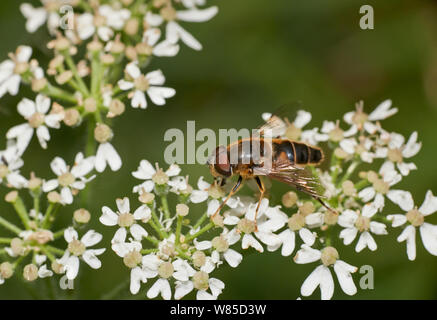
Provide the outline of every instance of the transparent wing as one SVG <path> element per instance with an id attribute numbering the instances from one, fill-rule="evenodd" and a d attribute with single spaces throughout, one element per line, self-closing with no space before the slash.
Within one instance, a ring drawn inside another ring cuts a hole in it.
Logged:
<path id="1" fill-rule="evenodd" d="M 302 106 L 302 101 L 297 101 L 291 103 L 285 104 L 280 107 L 273 113 L 264 113 L 262 116 L 265 122 L 265 123 L 258 127 L 257 131 L 260 136 L 269 137 L 273 138 L 283 136 L 289 124 L 289 119 L 295 119 L 297 112 Z"/>
<path id="2" fill-rule="evenodd" d="M 277 161 L 271 166 L 266 166 L 258 167 L 253 171 L 257 175 L 261 175 L 287 184 L 311 196 L 319 199 L 324 198 L 319 190 L 323 188 L 322 187 L 318 179 L 312 175 L 309 171 L 304 168 L 295 166 L 288 161 Z"/>

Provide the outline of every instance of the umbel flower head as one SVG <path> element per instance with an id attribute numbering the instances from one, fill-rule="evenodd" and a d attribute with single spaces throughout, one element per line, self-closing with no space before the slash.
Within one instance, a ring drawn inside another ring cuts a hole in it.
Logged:
<path id="1" fill-rule="evenodd" d="M 436 199 L 429 190 L 423 205 L 419 208 L 415 207 L 410 192 L 393 188 L 412 171 L 405 171 L 401 164 L 388 156 L 388 150 L 394 146 L 391 137 L 397 137 L 397 133 L 388 133 L 382 128 L 381 121 L 397 112 L 386 100 L 367 116 L 360 103 L 352 115 L 348 114 L 345 129 L 339 121 L 325 122 L 321 130 L 317 128 L 301 130 L 311 121 L 311 113 L 299 110 L 296 120 L 284 120 L 284 127 L 279 133 L 284 138 L 293 135 L 310 140 L 323 147 L 331 147 L 333 154 L 331 163 L 326 171 L 315 169 L 313 174 L 324 187 L 327 201 L 336 211 L 328 210 L 315 200 L 293 191 L 287 192 L 282 198 L 282 205 L 263 199 L 260 204 L 256 222 L 255 217 L 257 202 L 255 197 L 231 196 L 220 215 L 213 215 L 227 196 L 222 187 L 200 176 L 197 182 L 197 188 L 193 189 L 190 185 L 187 177 L 181 176 L 181 168 L 173 163 L 166 171 L 146 160 L 142 160 L 137 170 L 132 173 L 134 177 L 144 181 L 133 188 L 133 193 L 139 196 L 140 205 L 131 213 L 130 202 L 127 198 L 117 200 L 118 212 L 103 206 L 100 220 L 105 225 L 118 227 L 111 241 L 113 251 L 119 256 L 130 271 L 130 288 L 132 294 L 138 294 L 142 286 L 146 286 L 146 298 L 179 299 L 190 295 L 194 290 L 196 299 L 216 299 L 225 289 L 225 283 L 213 276 L 214 270 L 227 266 L 238 269 L 248 251 L 260 253 L 280 251 L 283 256 L 290 257 L 298 247 L 293 260 L 297 264 L 320 263 L 302 284 L 300 295 L 304 297 L 311 296 L 319 286 L 322 299 L 331 299 L 335 291 L 334 274 L 343 293 L 354 296 L 358 291 L 353 277 L 358 268 L 344 261 L 341 246 L 331 244 L 342 242 L 346 245 L 354 243 L 356 254 L 367 248 L 372 251 L 378 251 L 377 239 L 390 233 L 393 229 L 385 223 L 390 220 L 395 228 L 404 227 L 398 241 L 407 241 L 407 251 L 409 259 L 415 259 L 415 231 L 418 227 L 425 247 L 431 254 L 436 255 L 437 239 L 434 226 L 425 221 L 425 217 L 437 211 Z M 399 149 L 412 151 L 408 155 L 416 154 L 421 146 L 415 133 L 404 146 L 396 145 Z M 405 214 L 391 214 L 386 209 L 386 199 L 398 204 Z M 358 167 L 364 163 L 373 165 L 374 170 L 358 171 Z M 193 213 L 200 211 L 202 215 L 191 223 Z M 345 257 L 345 261 L 352 261 L 353 257 Z M 414 168 L 411 161 L 407 167 Z"/>

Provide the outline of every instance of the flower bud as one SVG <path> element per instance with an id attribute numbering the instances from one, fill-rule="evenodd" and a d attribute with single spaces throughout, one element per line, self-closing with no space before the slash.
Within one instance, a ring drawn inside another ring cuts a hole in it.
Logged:
<path id="1" fill-rule="evenodd" d="M 77 124 L 80 120 L 80 114 L 76 109 L 72 108 L 71 109 L 67 109 L 65 112 L 65 115 L 63 120 L 66 125 L 69 126 L 73 126 Z"/>
<path id="2" fill-rule="evenodd" d="M 47 194 L 47 198 L 50 203 L 60 203 L 61 201 L 61 196 L 58 192 L 54 191 L 52 191 Z"/>
<path id="3" fill-rule="evenodd" d="M 10 243 L 11 249 L 14 255 L 23 255 L 25 249 L 23 245 L 23 240 L 20 238 L 13 238 Z"/>
<path id="4" fill-rule="evenodd" d="M 75 256 L 80 256 L 85 252 L 86 248 L 85 245 L 79 240 L 75 239 L 68 243 L 68 249 L 72 255 L 73 254 Z"/>
<path id="5" fill-rule="evenodd" d="M 56 82 L 60 85 L 62 85 L 66 83 L 71 80 L 73 76 L 73 72 L 69 70 L 68 70 L 61 73 L 55 78 Z"/>
<path id="6" fill-rule="evenodd" d="M 145 204 L 149 204 L 153 203 L 154 199 L 155 199 L 155 195 L 152 193 L 147 192 L 143 192 L 139 197 L 139 201 Z"/>
<path id="7" fill-rule="evenodd" d="M 134 18 L 131 18 L 127 20 L 125 24 L 124 30 L 126 33 L 127 34 L 132 36 L 133 35 L 137 34 L 139 29 L 139 23 L 138 19 Z"/>
<path id="8" fill-rule="evenodd" d="M 220 214 L 216 214 L 216 215 L 211 217 L 211 221 L 213 222 L 215 226 L 219 227 L 223 227 L 224 225 L 224 219 Z"/>
<path id="9" fill-rule="evenodd" d="M 204 252 L 200 251 L 195 251 L 192 257 L 194 266 L 198 268 L 202 267 L 206 262 L 206 256 Z"/>
<path id="10" fill-rule="evenodd" d="M 84 102 L 84 108 L 86 112 L 90 113 L 94 113 L 97 109 L 97 104 L 96 100 L 92 97 L 88 97 Z"/>
<path id="11" fill-rule="evenodd" d="M 293 231 L 297 231 L 304 227 L 305 225 L 305 218 L 302 214 L 298 213 L 294 214 L 289 218 L 288 223 L 289 228 Z"/>
<path id="12" fill-rule="evenodd" d="M 16 201 L 18 198 L 18 191 L 14 191 L 16 190 L 12 191 L 6 194 L 5 199 L 6 202 L 12 203 L 16 202 Z"/>
<path id="13" fill-rule="evenodd" d="M 344 194 L 348 196 L 354 196 L 356 194 L 356 190 L 354 185 L 352 181 L 348 180 L 347 180 L 343 182 L 342 187 Z"/>
<path id="14" fill-rule="evenodd" d="M 82 208 L 75 211 L 73 216 L 75 221 L 79 223 L 84 224 L 88 223 L 91 217 L 91 216 L 88 210 Z"/>
<path id="15" fill-rule="evenodd" d="M 187 205 L 183 204 L 178 204 L 176 207 L 176 212 L 178 216 L 182 216 L 183 217 L 187 215 L 188 215 L 189 209 L 189 207 Z"/>
<path id="16" fill-rule="evenodd" d="M 94 136 L 97 142 L 102 143 L 108 142 L 112 137 L 113 135 L 111 128 L 105 124 L 98 123 L 94 131 Z"/>
<path id="17" fill-rule="evenodd" d="M 409 222 L 415 227 L 417 227 L 421 226 L 424 222 L 424 217 L 422 213 L 416 209 L 415 209 L 408 212 L 407 211 L 406 217 Z"/>
<path id="18" fill-rule="evenodd" d="M 13 275 L 14 271 L 12 264 L 8 262 L 4 262 L 0 264 L 0 277 L 4 279 L 8 279 Z"/>
<path id="19" fill-rule="evenodd" d="M 46 88 L 48 82 L 46 78 L 33 78 L 31 82 L 31 87 L 32 91 L 36 92 L 40 92 L 41 91 L 45 88 Z"/>
<path id="20" fill-rule="evenodd" d="M 289 208 L 293 207 L 296 203 L 298 199 L 298 197 L 296 193 L 292 191 L 288 191 L 290 192 L 285 193 L 282 198 L 282 205 L 283 203 L 284 207 Z"/>
<path id="21" fill-rule="evenodd" d="M 229 244 L 225 237 L 222 235 L 218 236 L 216 236 L 212 241 L 212 245 L 219 253 L 227 251 L 229 247 Z"/>
<path id="22" fill-rule="evenodd" d="M 160 265 L 158 268 L 158 273 L 161 278 L 167 279 L 172 276 L 174 272 L 174 268 L 172 264 L 172 263 L 167 261 L 160 264 Z"/>
<path id="23" fill-rule="evenodd" d="M 135 221 L 134 216 L 130 213 L 123 213 L 118 215 L 118 225 L 121 227 L 129 227 L 133 225 Z"/>
<path id="24" fill-rule="evenodd" d="M 141 264 L 142 257 L 141 253 L 138 251 L 134 250 L 134 251 L 129 252 L 124 256 L 123 261 L 125 265 L 129 268 L 135 268 L 140 262 Z"/>
<path id="25" fill-rule="evenodd" d="M 123 114 L 125 110 L 125 104 L 121 101 L 117 99 L 113 99 L 110 104 L 109 107 L 108 117 L 111 118 Z"/>
<path id="26" fill-rule="evenodd" d="M 37 279 L 38 277 L 38 269 L 36 265 L 32 264 L 29 264 L 25 266 L 23 270 L 23 276 L 25 280 L 29 281 L 33 281 Z"/>
<path id="27" fill-rule="evenodd" d="M 249 234 L 255 231 L 256 229 L 256 225 L 255 221 L 250 220 L 246 218 L 244 218 L 240 220 L 237 225 L 238 230 L 246 234 Z"/>
<path id="28" fill-rule="evenodd" d="M 304 216 L 306 216 L 314 212 L 315 212 L 315 207 L 313 203 L 309 201 L 308 201 L 299 207 L 299 213 L 300 213 Z"/>
<path id="29" fill-rule="evenodd" d="M 322 262 L 326 267 L 334 264 L 339 257 L 338 251 L 333 247 L 327 247 L 323 249 L 321 255 L 321 260 Z"/>
<path id="30" fill-rule="evenodd" d="M 56 274 L 60 274 L 64 273 L 65 269 L 64 271 L 64 266 L 58 262 L 57 261 L 53 261 L 51 265 L 51 268 Z"/>
<path id="31" fill-rule="evenodd" d="M 207 290 L 209 287 L 209 276 L 206 272 L 202 271 L 199 271 L 195 273 L 193 277 L 193 281 L 194 287 L 198 290 Z"/>

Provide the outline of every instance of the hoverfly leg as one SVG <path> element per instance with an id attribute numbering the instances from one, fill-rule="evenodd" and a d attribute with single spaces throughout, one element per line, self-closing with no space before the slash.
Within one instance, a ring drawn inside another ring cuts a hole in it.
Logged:
<path id="1" fill-rule="evenodd" d="M 314 197 L 318 202 L 322 204 L 322 206 L 329 210 L 330 211 L 335 214 L 337 214 L 339 213 L 335 210 L 329 207 L 322 199 L 318 197 Z"/>
<path id="2" fill-rule="evenodd" d="M 226 198 L 220 205 L 215 212 L 211 217 L 212 220 L 221 210 L 230 198 L 233 195 L 239 190 L 242 185 L 242 181 L 243 179 L 240 175 L 238 179 L 238 180 L 232 189 L 229 194 Z"/>
<path id="3" fill-rule="evenodd" d="M 261 202 L 263 198 L 265 192 L 265 188 L 263 183 L 259 177 L 257 176 L 256 175 L 255 180 L 259 188 L 260 194 L 259 200 L 257 206 L 255 214 L 255 229 L 256 233 L 258 231 L 257 222 L 257 217 Z"/>

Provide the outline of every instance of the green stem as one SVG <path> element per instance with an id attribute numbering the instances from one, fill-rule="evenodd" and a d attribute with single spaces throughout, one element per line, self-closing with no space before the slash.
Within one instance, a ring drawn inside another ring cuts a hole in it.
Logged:
<path id="1" fill-rule="evenodd" d="M 170 213 L 168 205 L 167 194 L 166 196 L 165 194 L 161 196 L 161 201 L 162 209 L 164 213 L 165 219 L 170 219 Z"/>
<path id="2" fill-rule="evenodd" d="M 355 170 L 358 167 L 359 163 L 358 161 L 354 160 L 348 168 L 346 172 L 340 181 L 338 185 L 341 186 L 351 175 Z"/>
<path id="3" fill-rule="evenodd" d="M 152 236 L 145 236 L 144 238 L 153 244 L 157 245 L 159 244 L 159 240 Z"/>
<path id="4" fill-rule="evenodd" d="M 157 215 L 156 216 L 156 211 L 153 209 L 152 208 L 151 215 L 152 213 L 152 218 L 154 222 L 156 229 L 157 227 L 161 236 L 162 234 L 163 238 L 167 238 L 168 236 L 167 232 L 164 229 L 164 228 L 161 223 Z"/>
<path id="5" fill-rule="evenodd" d="M 76 65 L 73 60 L 68 50 L 62 51 L 65 58 L 65 61 L 70 70 L 73 72 L 74 77 L 76 80 L 80 89 L 81 93 L 86 96 L 89 96 L 90 94 L 86 85 L 82 78 L 80 76 L 77 69 Z"/>
<path id="6" fill-rule="evenodd" d="M 10 238 L 0 238 L 0 244 L 10 244 L 10 243 L 12 239 Z"/>
<path id="7" fill-rule="evenodd" d="M 64 253 L 64 251 L 58 248 L 48 245 L 46 245 L 45 248 L 46 249 L 54 254 L 56 254 L 62 256 Z"/>
<path id="8" fill-rule="evenodd" d="M 53 234 L 53 239 L 55 240 L 63 236 L 64 235 L 65 229 L 62 229 L 58 231 Z"/>
<path id="9" fill-rule="evenodd" d="M 157 249 L 142 249 L 141 252 L 141 254 L 146 254 L 144 255 L 156 252 L 160 251 Z"/>
<path id="10" fill-rule="evenodd" d="M 355 184 L 355 188 L 357 191 L 361 191 L 359 190 L 363 189 L 368 186 L 372 184 L 368 181 L 366 180 L 363 180 L 359 181 L 359 182 Z"/>
<path id="11" fill-rule="evenodd" d="M 192 259 L 192 257 L 191 257 L 184 252 L 183 250 L 178 247 L 175 248 L 178 253 L 178 255 L 182 257 L 184 259 L 191 261 Z"/>
<path id="12" fill-rule="evenodd" d="M 23 224 L 26 229 L 30 229 L 28 213 L 23 201 L 22 201 L 21 197 L 18 196 L 15 202 L 13 202 L 13 206 L 18 215 L 22 221 Z"/>
<path id="13" fill-rule="evenodd" d="M 180 242 L 180 236 L 182 225 L 183 216 L 178 215 L 177 220 L 175 239 L 175 245 L 178 246 Z"/>
<path id="14" fill-rule="evenodd" d="M 202 234 L 209 230 L 215 226 L 213 222 L 211 220 L 209 223 L 199 230 L 199 231 L 192 235 L 187 235 L 185 239 L 185 243 L 187 243 L 192 240 L 196 238 Z"/>
<path id="15" fill-rule="evenodd" d="M 43 219 L 41 223 L 41 227 L 44 228 L 46 228 L 48 226 L 51 214 L 55 205 L 54 203 L 49 203 L 49 206 L 48 206 Z"/>
<path id="16" fill-rule="evenodd" d="M 157 233 L 159 235 L 160 239 L 165 239 L 166 237 L 161 228 L 158 227 L 153 220 L 151 220 L 148 222 Z"/>
<path id="17" fill-rule="evenodd" d="M 48 257 L 51 262 L 55 262 L 56 261 L 56 257 L 48 250 L 47 251 L 46 247 L 42 246 L 40 247 L 43 253 Z"/>
<path id="18" fill-rule="evenodd" d="M 124 280 L 115 287 L 112 290 L 105 294 L 101 296 L 100 300 L 111 300 L 118 296 L 120 293 L 120 292 L 124 290 L 129 286 L 130 282 L 130 277 L 128 277 L 128 278 Z"/>
<path id="19" fill-rule="evenodd" d="M 197 229 L 206 219 L 208 216 L 207 217 L 207 212 L 205 212 L 198 220 L 194 226 L 193 225 L 193 229 Z"/>
<path id="20" fill-rule="evenodd" d="M 65 101 L 75 104 L 79 103 L 78 102 L 76 98 L 69 92 L 57 87 L 50 84 L 47 84 L 47 85 L 41 92 L 53 98 L 56 98 Z"/>
<path id="21" fill-rule="evenodd" d="M 7 229 L 18 235 L 19 234 L 23 231 L 22 230 L 2 217 L 0 217 L 0 225 L 1 225 Z"/>

